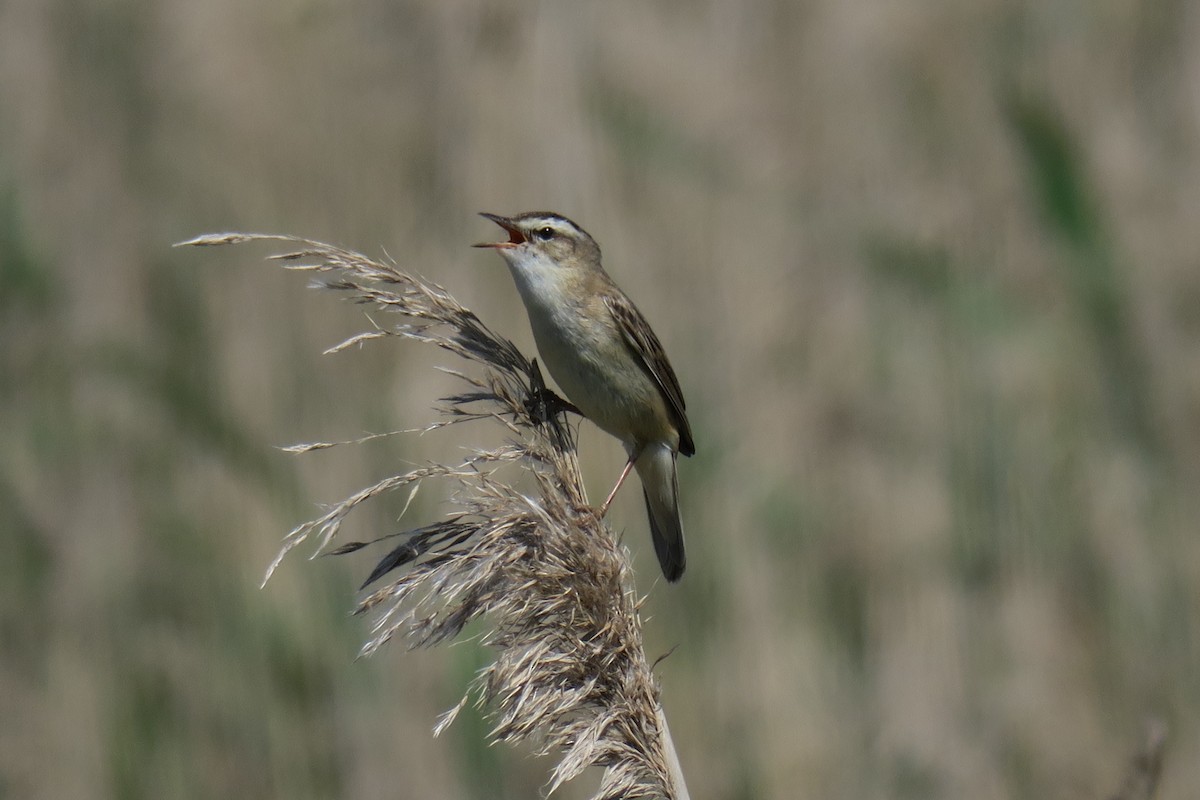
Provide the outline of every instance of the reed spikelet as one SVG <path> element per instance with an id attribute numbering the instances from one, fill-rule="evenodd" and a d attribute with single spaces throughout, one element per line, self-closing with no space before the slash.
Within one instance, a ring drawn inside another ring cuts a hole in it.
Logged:
<path id="1" fill-rule="evenodd" d="M 334 246 L 288 236 L 231 233 L 203 235 L 181 245 L 208 246 L 262 241 L 283 242 L 290 250 L 271 257 L 289 269 L 317 273 L 313 287 L 342 291 L 355 301 L 400 314 L 403 320 L 348 339 L 330 352 L 373 339 L 395 336 L 434 344 L 482 367 L 478 374 L 454 372 L 466 385 L 462 393 L 442 400 L 441 416 L 429 429 L 487 417 L 513 433 L 506 446 L 475 452 L 456 465 L 430 465 L 381 480 L 329 508 L 324 514 L 291 530 L 267 573 L 267 579 L 290 550 L 315 538 L 315 554 L 352 552 L 371 543 L 334 544 L 344 520 L 360 505 L 379 496 L 435 478 L 458 482 L 451 510 L 439 521 L 387 538 L 399 540 L 379 562 L 362 587 L 378 585 L 356 609 L 378 615 L 362 653 L 371 654 L 398 635 L 412 646 L 428 646 L 456 638 L 470 621 L 481 619 L 487 628 L 483 641 L 495 656 L 467 689 L 461 702 L 438 720 L 434 733 L 444 729 L 471 698 L 488 713 L 495 741 L 533 741 L 541 752 L 562 754 L 547 783 L 549 793 L 593 764 L 605 768 L 595 800 L 623 798 L 688 798 L 659 698 L 659 690 L 643 649 L 639 607 L 626 552 L 585 499 L 572 431 L 561 416 L 571 405 L 547 390 L 537 365 L 441 288 L 404 272 L 393 262 L 382 263 Z M 526 464 L 536 478 L 536 494 L 526 496 L 493 476 L 498 467 L 515 462 Z M 312 443 L 288 449 L 301 453 L 341 443 Z"/>

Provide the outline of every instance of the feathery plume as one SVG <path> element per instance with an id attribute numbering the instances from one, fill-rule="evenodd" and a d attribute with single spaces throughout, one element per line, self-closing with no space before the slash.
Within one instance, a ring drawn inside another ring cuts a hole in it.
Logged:
<path id="1" fill-rule="evenodd" d="M 453 640 L 472 620 L 482 620 L 487 631 L 482 640 L 495 659 L 482 669 L 458 705 L 440 717 L 434 733 L 444 729 L 471 698 L 488 714 L 496 742 L 533 741 L 541 752 L 562 754 L 547 783 L 550 793 L 591 765 L 605 768 L 595 800 L 654 798 L 685 800 L 688 796 L 660 703 L 659 690 L 643 648 L 639 598 L 634 591 L 628 555 L 587 502 L 578 465 L 575 438 L 562 413 L 575 408 L 546 388 L 538 366 L 437 285 L 407 274 L 390 260 L 382 263 L 337 247 L 290 236 L 229 233 L 203 235 L 180 245 L 210 246 L 259 241 L 283 242 L 290 250 L 272 257 L 288 269 L 316 273 L 313 287 L 341 291 L 353 300 L 401 315 L 400 322 L 349 338 L 330 352 L 371 340 L 395 336 L 433 344 L 481 367 L 481 375 L 452 371 L 466 385 L 461 393 L 442 400 L 441 415 L 427 430 L 468 420 L 491 419 L 513 435 L 503 447 L 477 451 L 456 465 L 433 464 L 386 478 L 330 507 L 324 514 L 291 530 L 267 573 L 267 579 L 288 552 L 311 539 L 317 541 L 313 556 L 358 551 L 372 542 L 334 543 L 346 518 L 362 503 L 402 488 L 413 494 L 424 480 L 448 479 L 457 483 L 452 510 L 439 521 L 382 539 L 397 540 L 362 586 L 378 586 L 360 602 L 356 612 L 376 614 L 371 636 L 361 651 L 369 655 L 399 635 L 413 648 Z M 536 494 L 524 495 L 494 476 L 498 467 L 514 462 L 526 464 L 535 477 Z M 312 443 L 288 449 L 304 452 L 341 443 Z"/>

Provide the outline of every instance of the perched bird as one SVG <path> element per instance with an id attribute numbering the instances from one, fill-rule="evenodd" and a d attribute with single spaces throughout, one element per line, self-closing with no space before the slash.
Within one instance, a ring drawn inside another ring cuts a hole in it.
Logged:
<path id="1" fill-rule="evenodd" d="M 475 245 L 496 249 L 507 263 L 525 305 L 541 358 L 565 395 L 589 420 L 624 443 L 628 461 L 600 511 L 602 516 L 634 466 L 641 480 L 657 557 L 667 581 L 678 581 L 686 567 L 684 541 L 678 502 L 676 454 L 692 455 L 695 451 L 680 385 L 659 341 L 641 313 L 602 268 L 600 247 L 588 233 L 566 217 L 550 212 L 527 212 L 510 218 L 487 213 L 481 214 L 507 231 L 508 241 Z"/>

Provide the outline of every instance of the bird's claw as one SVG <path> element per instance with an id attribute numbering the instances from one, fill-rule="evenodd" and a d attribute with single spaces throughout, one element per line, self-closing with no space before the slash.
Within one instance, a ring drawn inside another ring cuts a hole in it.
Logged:
<path id="1" fill-rule="evenodd" d="M 524 403 L 526 412 L 535 424 L 540 425 L 553 419 L 563 412 L 570 412 L 583 416 L 582 412 L 572 403 L 554 392 L 547 387 L 536 359 L 532 359 L 531 366 L 529 391 Z"/>

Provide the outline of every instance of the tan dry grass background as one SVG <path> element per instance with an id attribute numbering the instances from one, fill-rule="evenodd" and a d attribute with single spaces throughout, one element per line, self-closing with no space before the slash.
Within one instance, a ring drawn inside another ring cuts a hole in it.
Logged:
<path id="1" fill-rule="evenodd" d="M 521 306 L 500 261 L 467 245 L 493 234 L 473 212 L 556 208 L 598 236 L 611 271 L 651 318 L 682 378 L 700 449 L 680 475 L 693 558 L 680 588 L 657 585 L 640 500 L 628 492 L 613 510 L 637 556 L 652 652 L 678 648 L 658 669 L 689 786 L 697 798 L 1099 798 L 1116 790 L 1148 716 L 1162 716 L 1171 731 L 1161 797 L 1192 798 L 1200 785 L 1200 502 L 1200 225 L 1200 12 L 1187 3 L 911 2 L 513 4 L 15 0 L 0 8 L 0 702 L 0 795 L 15 797 L 529 797 L 544 783 L 546 764 L 482 745 L 484 724 L 466 715 L 438 741 L 428 732 L 484 659 L 472 646 L 352 661 L 366 624 L 346 616 L 370 560 L 289 562 L 263 592 L 256 585 L 282 534 L 314 509 L 403 466 L 459 451 L 463 430 L 293 458 L 273 446 L 421 425 L 451 383 L 429 367 L 447 361 L 393 343 L 323 359 L 318 353 L 371 322 L 241 251 L 173 252 L 169 243 L 219 228 L 292 232 L 391 256 L 448 288 L 499 332 L 532 346 Z M 585 426 L 582 445 L 592 492 L 602 492 L 622 463 L 618 446 Z M 422 494 L 405 522 L 436 515 L 439 497 Z M 397 529 L 401 499 L 362 534 Z"/>

